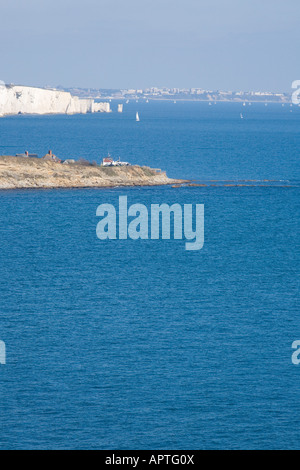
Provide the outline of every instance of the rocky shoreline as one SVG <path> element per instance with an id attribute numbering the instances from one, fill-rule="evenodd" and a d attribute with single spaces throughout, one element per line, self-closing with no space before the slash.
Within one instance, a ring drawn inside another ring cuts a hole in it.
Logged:
<path id="1" fill-rule="evenodd" d="M 187 181 L 183 180 L 173 179 L 167 177 L 166 172 L 148 167 L 135 166 L 119 167 L 106 167 L 85 163 L 79 161 L 67 164 L 58 163 L 54 161 L 49 161 L 38 158 L 29 158 L 9 156 L 0 156 L 0 189 L 34 189 L 67 188 L 104 188 L 120 186 L 151 186 L 181 184 Z"/>

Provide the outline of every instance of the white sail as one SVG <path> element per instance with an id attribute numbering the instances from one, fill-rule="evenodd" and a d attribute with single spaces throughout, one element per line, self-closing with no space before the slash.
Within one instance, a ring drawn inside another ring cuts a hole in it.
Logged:
<path id="1" fill-rule="evenodd" d="M 136 121 L 139 122 L 140 120 L 138 112 L 136 114 Z"/>

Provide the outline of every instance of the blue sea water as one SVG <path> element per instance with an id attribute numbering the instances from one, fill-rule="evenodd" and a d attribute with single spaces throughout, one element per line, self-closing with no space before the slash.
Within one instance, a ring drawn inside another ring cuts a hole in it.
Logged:
<path id="1" fill-rule="evenodd" d="M 194 179 L 208 185 L 204 187 L 173 187 L 55 190 L 0 191 L 0 339 L 6 342 L 8 364 L 0 366 L 0 449 L 298 449 L 300 441 L 300 369 L 291 363 L 292 341 L 300 340 L 299 307 L 299 256 L 300 108 L 277 105 L 254 104 L 246 108 L 239 104 L 226 104 L 149 102 L 124 105 L 124 114 L 73 116 L 19 116 L 0 119 L 0 154 L 13 154 L 26 150 L 43 155 L 50 148 L 61 158 L 86 158 L 99 161 L 109 152 L 131 162 L 166 169 L 169 176 Z M 182 240 L 120 240 L 100 241 L 96 236 L 96 208 L 102 203 L 118 204 L 119 195 L 126 195 L 129 203 L 205 204 L 205 244 L 201 251 L 186 251 Z M 135 123 L 135 111 L 140 113 L 141 123 Z"/>

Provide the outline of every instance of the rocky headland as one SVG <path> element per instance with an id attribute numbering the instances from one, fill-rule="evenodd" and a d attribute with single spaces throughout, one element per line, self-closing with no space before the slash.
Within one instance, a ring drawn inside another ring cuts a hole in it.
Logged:
<path id="1" fill-rule="evenodd" d="M 151 186 L 175 184 L 179 184 L 186 181 L 182 180 L 168 178 L 165 172 L 147 167 L 135 166 L 105 167 L 90 163 L 86 161 L 79 161 L 69 160 L 64 163 L 38 158 L 29 158 L 9 156 L 0 156 L 0 189 L 6 189 L 45 188 L 101 188 L 121 186 Z"/>

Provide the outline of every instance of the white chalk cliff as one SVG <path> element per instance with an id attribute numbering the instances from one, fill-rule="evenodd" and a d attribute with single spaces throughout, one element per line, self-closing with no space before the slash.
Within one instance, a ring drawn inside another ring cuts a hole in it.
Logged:
<path id="1" fill-rule="evenodd" d="M 68 92 L 38 88 L 24 86 L 2 85 L 0 88 L 0 116 L 20 114 L 69 114 L 103 112 L 111 112 L 110 104 L 105 102 L 97 103 L 92 99 L 81 99 L 72 95 Z"/>

